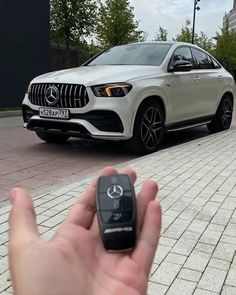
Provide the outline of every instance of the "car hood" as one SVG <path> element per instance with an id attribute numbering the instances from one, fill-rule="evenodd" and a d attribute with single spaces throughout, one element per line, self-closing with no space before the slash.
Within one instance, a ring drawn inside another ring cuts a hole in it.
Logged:
<path id="1" fill-rule="evenodd" d="M 64 70 L 48 73 L 37 77 L 30 82 L 33 83 L 63 83 L 82 84 L 88 86 L 106 83 L 119 82 L 125 82 L 129 80 L 160 73 L 162 72 L 160 67 L 156 66 L 152 66 L 126 65 L 112 65 L 110 66 L 81 66 L 81 67 Z"/>

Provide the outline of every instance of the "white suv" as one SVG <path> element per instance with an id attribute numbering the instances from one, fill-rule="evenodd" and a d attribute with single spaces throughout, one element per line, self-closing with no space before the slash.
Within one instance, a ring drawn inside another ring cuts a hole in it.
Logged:
<path id="1" fill-rule="evenodd" d="M 141 154 L 151 153 L 157 150 L 165 132 L 207 124 L 209 131 L 214 132 L 228 129 L 231 125 L 235 90 L 235 84 L 232 76 L 208 53 L 196 46 L 187 43 L 171 42 L 154 42 L 152 43 L 136 43 L 113 47 L 101 53 L 80 67 L 48 73 L 35 78 L 31 82 L 25 95 L 22 107 L 23 111 L 24 125 L 27 129 L 35 131 L 39 138 L 47 142 L 60 143 L 64 142 L 70 137 L 105 139 L 106 140 L 124 140 L 134 152 Z"/>

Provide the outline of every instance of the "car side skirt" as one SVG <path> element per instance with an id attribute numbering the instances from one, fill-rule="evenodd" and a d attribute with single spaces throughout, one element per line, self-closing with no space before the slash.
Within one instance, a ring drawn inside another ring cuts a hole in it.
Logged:
<path id="1" fill-rule="evenodd" d="M 214 117 L 214 115 L 210 115 L 212 116 L 206 116 L 194 119 L 187 120 L 178 122 L 177 123 L 173 123 L 166 125 L 166 131 L 168 132 L 172 132 L 180 130 L 192 128 L 207 124 L 211 122 Z"/>

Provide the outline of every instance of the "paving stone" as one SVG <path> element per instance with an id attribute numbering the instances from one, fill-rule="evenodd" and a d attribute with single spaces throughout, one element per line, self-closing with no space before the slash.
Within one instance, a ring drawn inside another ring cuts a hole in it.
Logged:
<path id="1" fill-rule="evenodd" d="M 159 267 L 155 273 L 153 275 L 151 279 L 151 281 L 165 285 L 169 286 L 170 285 L 172 284 L 178 273 L 181 268 L 181 266 L 179 265 L 167 262 L 163 262 Z"/>
<path id="2" fill-rule="evenodd" d="M 189 281 L 195 282 L 199 282 L 200 279 L 202 275 L 202 272 L 197 271 L 185 268 L 182 268 L 179 273 L 178 275 L 178 279 L 179 278 Z"/>
<path id="3" fill-rule="evenodd" d="M 228 273 L 226 280 L 226 285 L 227 285 L 231 286 L 236 287 L 236 268 L 233 268 L 231 267 Z"/>
<path id="4" fill-rule="evenodd" d="M 194 295 L 216 295 L 220 293 L 217 293 L 201 289 L 197 288 L 193 294 Z"/>
<path id="5" fill-rule="evenodd" d="M 210 267 L 224 270 L 228 271 L 230 266 L 230 262 L 225 260 L 215 258 L 211 258 L 211 259 L 208 265 Z"/>
<path id="6" fill-rule="evenodd" d="M 168 286 L 162 285 L 157 283 L 151 282 L 149 282 L 148 285 L 148 290 L 147 295 L 162 295 L 166 294 L 167 290 L 168 290 Z"/>
<path id="7" fill-rule="evenodd" d="M 203 233 L 206 228 L 207 227 L 209 223 L 208 221 L 198 220 L 193 220 L 193 222 L 189 225 L 187 230 L 193 232 L 199 233 Z"/>
<path id="8" fill-rule="evenodd" d="M 181 265 L 183 265 L 187 258 L 187 256 L 177 254 L 173 253 L 169 253 L 165 259 L 166 262 L 175 263 Z"/>
<path id="9" fill-rule="evenodd" d="M 173 247 L 177 241 L 177 240 L 169 238 L 168 238 L 161 236 L 159 240 L 159 245 L 165 245 L 163 246 Z"/>
<path id="10" fill-rule="evenodd" d="M 11 284 L 10 280 L 9 282 L 10 275 L 8 271 L 7 271 L 1 274 L 0 294 L 1 293 L 2 295 L 2 292 L 6 291 L 10 286 Z"/>
<path id="11" fill-rule="evenodd" d="M 207 244 L 203 243 L 200 243 L 200 242 L 195 246 L 195 250 L 207 253 L 212 254 L 215 248 L 215 247 L 216 246 Z"/>
<path id="12" fill-rule="evenodd" d="M 154 263 L 161 264 L 161 263 L 165 258 L 169 252 L 171 248 L 171 247 L 160 245 L 159 245 L 156 253 L 154 259 Z"/>
<path id="13" fill-rule="evenodd" d="M 194 250 L 190 255 L 184 265 L 185 268 L 189 268 L 193 270 L 197 270 L 198 271 L 203 272 L 206 266 L 207 265 L 210 258 L 210 254 L 201 252 L 199 251 Z"/>
<path id="14" fill-rule="evenodd" d="M 214 259 L 215 258 L 219 258 L 219 259 L 231 261 L 235 253 L 236 249 L 235 245 L 230 244 L 226 243 L 219 242 L 213 254 Z"/>
<path id="15" fill-rule="evenodd" d="M 185 231 L 183 234 L 172 249 L 171 251 L 175 253 L 188 256 L 192 251 L 197 242 L 200 235 L 200 234 L 195 232 Z"/>
<path id="16" fill-rule="evenodd" d="M 229 286 L 225 285 L 223 288 L 221 295 L 235 295 L 236 293 L 236 287 Z"/>
<path id="17" fill-rule="evenodd" d="M 220 293 L 221 289 L 222 289 L 225 278 L 227 274 L 227 272 L 223 270 L 215 269 L 216 268 L 207 267 L 202 276 L 200 281 L 198 285 L 198 287 L 206 290 L 218 293 Z"/>
<path id="18" fill-rule="evenodd" d="M 195 288 L 197 284 L 198 283 L 190 282 L 192 281 L 187 281 L 182 279 L 176 278 L 172 285 L 171 286 L 167 293 L 169 295 L 192 295 Z"/>

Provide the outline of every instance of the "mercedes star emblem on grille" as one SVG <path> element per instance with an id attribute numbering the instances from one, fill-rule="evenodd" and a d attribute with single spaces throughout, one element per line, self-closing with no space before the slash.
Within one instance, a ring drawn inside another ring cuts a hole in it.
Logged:
<path id="1" fill-rule="evenodd" d="M 48 87 L 45 93 L 45 98 L 46 102 L 50 105 L 53 105 L 57 103 L 59 99 L 59 92 L 57 87 L 55 86 L 52 86 Z"/>
<path id="2" fill-rule="evenodd" d="M 123 188 L 121 186 L 117 185 L 112 185 L 114 186 L 110 186 L 107 190 L 107 194 L 110 198 L 115 199 L 121 197 L 123 194 Z"/>

